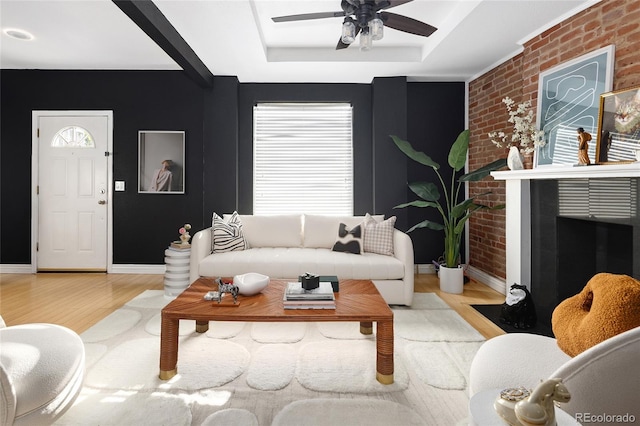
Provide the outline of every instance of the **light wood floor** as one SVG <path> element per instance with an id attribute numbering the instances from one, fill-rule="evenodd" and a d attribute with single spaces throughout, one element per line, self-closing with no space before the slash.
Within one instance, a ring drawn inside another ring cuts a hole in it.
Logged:
<path id="1" fill-rule="evenodd" d="M 42 322 L 64 325 L 80 334 L 139 294 L 148 289 L 163 290 L 163 275 L 108 274 L 100 273 L 39 273 L 37 274 L 0 274 L 0 312 L 7 325 Z M 415 292 L 435 292 L 484 336 L 490 338 L 505 332 L 468 305 L 473 304 L 498 304 L 504 302 L 504 296 L 483 284 L 472 281 L 465 285 L 463 294 L 457 295 L 440 292 L 437 276 L 432 274 L 420 274 L 415 276 Z"/>

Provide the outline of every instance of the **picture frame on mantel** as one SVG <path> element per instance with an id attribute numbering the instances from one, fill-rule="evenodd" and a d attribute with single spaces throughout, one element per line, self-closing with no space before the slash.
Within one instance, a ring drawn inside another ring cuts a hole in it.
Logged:
<path id="1" fill-rule="evenodd" d="M 184 194 L 185 168 L 185 131 L 170 131 L 140 130 L 138 134 L 139 149 L 138 166 L 139 183 L 138 188 L 138 193 L 159 194 Z"/>
<path id="2" fill-rule="evenodd" d="M 574 165 L 578 163 L 578 138 L 577 129 L 582 128 L 593 136 L 593 141 L 589 146 L 588 154 L 592 162 L 596 159 L 600 95 L 613 89 L 613 70 L 615 46 L 612 44 L 551 68 L 540 73 L 538 85 L 537 124 L 539 129 L 544 130 L 546 144 L 534 153 L 534 167 L 566 165 Z"/>
<path id="3" fill-rule="evenodd" d="M 640 86 L 606 93 L 600 96 L 600 102 L 598 126 L 598 138 L 596 158 L 597 164 L 622 164 L 640 161 Z"/>

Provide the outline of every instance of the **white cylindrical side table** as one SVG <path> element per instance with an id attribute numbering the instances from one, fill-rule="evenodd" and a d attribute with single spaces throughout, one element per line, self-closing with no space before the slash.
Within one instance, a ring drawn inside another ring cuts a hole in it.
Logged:
<path id="1" fill-rule="evenodd" d="M 189 281 L 190 271 L 189 272 L 191 248 L 179 249 L 170 247 L 165 250 L 165 261 L 166 269 L 164 283 L 164 292 L 165 298 L 175 299 L 179 295 L 190 285 Z"/>

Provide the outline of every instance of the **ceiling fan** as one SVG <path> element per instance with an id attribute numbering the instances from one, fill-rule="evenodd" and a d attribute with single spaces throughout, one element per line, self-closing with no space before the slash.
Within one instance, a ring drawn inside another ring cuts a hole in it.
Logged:
<path id="1" fill-rule="evenodd" d="M 388 12 L 385 10 L 414 0 L 341 0 L 342 11 L 311 13 L 276 17 L 271 18 L 275 22 L 284 22 L 319 19 L 345 16 L 342 27 L 342 34 L 335 50 L 344 49 L 354 42 L 357 35 L 360 34 L 360 50 L 370 50 L 372 41 L 383 38 L 383 27 L 385 26 L 401 31 L 421 36 L 427 37 L 437 30 L 435 27 L 412 18 Z"/>

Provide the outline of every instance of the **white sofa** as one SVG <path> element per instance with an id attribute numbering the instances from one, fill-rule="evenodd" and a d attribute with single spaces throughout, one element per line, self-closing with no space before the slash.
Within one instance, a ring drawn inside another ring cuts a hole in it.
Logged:
<path id="1" fill-rule="evenodd" d="M 212 228 L 207 228 L 194 234 L 191 244 L 190 283 L 202 276 L 213 277 L 230 277 L 250 272 L 257 272 L 275 279 L 294 279 L 307 272 L 322 275 L 332 275 L 342 279 L 371 279 L 388 304 L 411 305 L 414 291 L 414 255 L 411 239 L 406 233 L 393 229 L 393 256 L 371 253 L 354 254 L 332 251 L 341 222 L 352 228 L 363 222 L 364 216 L 351 216 L 347 217 L 297 214 L 268 216 L 240 215 L 243 233 L 249 248 L 245 250 L 212 254 Z M 382 220 L 382 216 L 375 216 L 376 220 Z"/>

